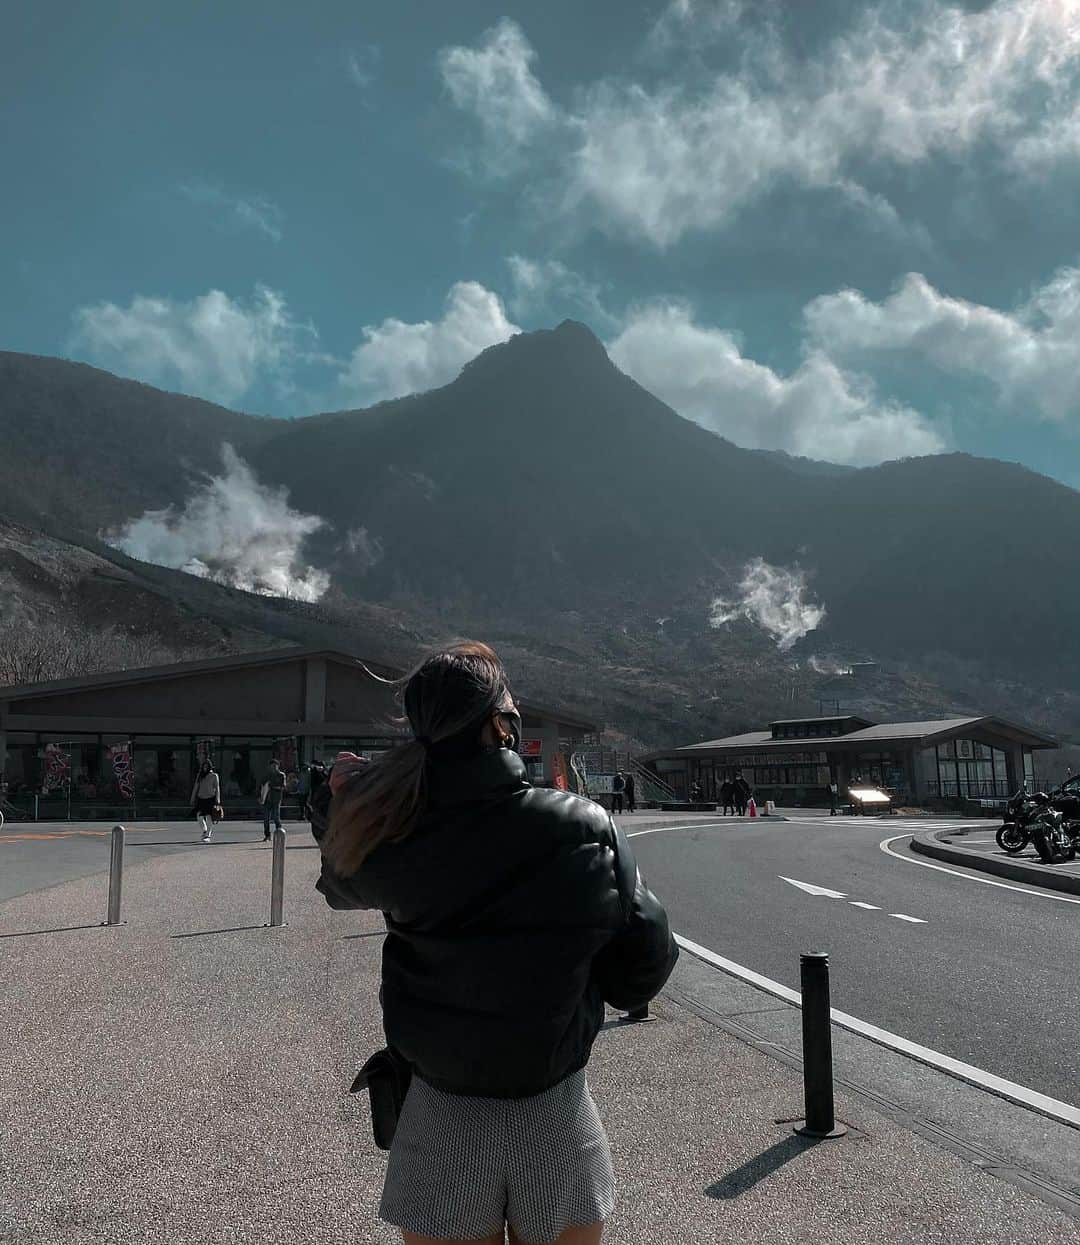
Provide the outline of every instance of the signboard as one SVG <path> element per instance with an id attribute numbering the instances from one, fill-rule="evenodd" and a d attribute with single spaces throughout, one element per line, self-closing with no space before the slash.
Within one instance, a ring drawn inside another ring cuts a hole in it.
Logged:
<path id="1" fill-rule="evenodd" d="M 69 785 L 70 779 L 70 766 L 71 754 L 58 744 L 45 744 L 45 773 L 43 783 L 43 790 L 47 793 L 53 790 L 63 789 Z"/>
<path id="2" fill-rule="evenodd" d="M 131 751 L 131 746 L 129 742 L 125 742 L 109 746 L 108 751 L 118 791 L 125 799 L 133 799 L 135 790 Z"/>
<path id="3" fill-rule="evenodd" d="M 613 786 L 614 774 L 600 774 L 590 773 L 588 776 L 588 786 L 590 795 L 594 796 L 604 794 L 610 795 L 613 794 Z"/>
<path id="4" fill-rule="evenodd" d="M 520 754 L 524 759 L 540 759 L 542 756 L 542 739 L 538 738 L 523 738 L 521 743 Z"/>
<path id="5" fill-rule="evenodd" d="M 553 779 L 555 787 L 560 790 L 565 791 L 569 789 L 569 785 L 565 758 L 562 753 L 557 753 L 553 760 Z"/>

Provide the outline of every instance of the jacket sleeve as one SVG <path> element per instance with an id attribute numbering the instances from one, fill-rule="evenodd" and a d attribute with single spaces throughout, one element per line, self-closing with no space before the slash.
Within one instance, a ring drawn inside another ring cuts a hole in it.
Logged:
<path id="1" fill-rule="evenodd" d="M 678 958 L 678 948 L 672 936 L 666 912 L 641 875 L 626 837 L 613 823 L 615 846 L 615 874 L 624 916 L 622 927 L 594 959 L 593 976 L 601 988 L 605 1002 L 619 1011 L 633 1011 L 645 1006 L 657 995 L 666 982 Z"/>

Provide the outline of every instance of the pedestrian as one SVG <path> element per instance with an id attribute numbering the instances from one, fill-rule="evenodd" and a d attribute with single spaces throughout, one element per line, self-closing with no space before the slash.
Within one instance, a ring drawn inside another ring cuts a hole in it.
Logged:
<path id="1" fill-rule="evenodd" d="M 632 772 L 625 775 L 625 786 L 624 790 L 627 812 L 632 813 L 636 811 L 636 789 L 635 778 Z"/>
<path id="2" fill-rule="evenodd" d="M 725 777 L 720 786 L 720 794 L 722 806 L 722 814 L 726 815 L 730 812 L 731 816 L 735 814 L 734 788 L 734 784 L 730 777 Z"/>
<path id="3" fill-rule="evenodd" d="M 405 1245 L 501 1242 L 507 1225 L 513 1241 L 596 1245 L 616 1202 L 609 1144 L 586 1080 L 586 1065 L 608 1005 L 623 1012 L 644 1008 L 665 983 L 678 955 L 664 910 L 640 877 L 627 838 L 601 806 L 569 793 L 532 787 L 518 753 L 522 722 L 497 657 L 486 645 L 463 642 L 431 655 L 405 680 L 403 700 L 413 739 L 359 770 L 338 759 L 331 778 L 334 794 L 318 886 L 332 908 L 382 911 L 386 924 L 380 996 L 389 1055 L 412 1074 L 393 1132 L 379 1215 L 403 1231 Z"/>
<path id="4" fill-rule="evenodd" d="M 828 788 L 830 801 L 830 815 L 834 816 L 838 815 L 839 807 L 839 788 L 835 778 L 830 780 Z"/>
<path id="5" fill-rule="evenodd" d="M 622 812 L 624 799 L 625 787 L 625 778 L 623 771 L 619 770 L 613 778 L 612 789 L 612 812 Z"/>
<path id="6" fill-rule="evenodd" d="M 703 794 L 700 782 L 694 781 L 690 786 L 689 793 L 691 803 L 701 803 Z"/>
<path id="7" fill-rule="evenodd" d="M 311 763 L 308 773 L 308 787 L 305 802 L 305 813 L 309 821 L 311 820 L 312 808 L 312 800 L 319 788 L 326 780 L 326 769 L 324 763 L 317 759 Z"/>
<path id="8" fill-rule="evenodd" d="M 221 804 L 221 789 L 219 777 L 210 758 L 204 758 L 201 764 L 192 789 L 191 802 L 193 813 L 202 827 L 202 842 L 210 842 L 214 823 Z"/>
<path id="9" fill-rule="evenodd" d="M 734 797 L 738 815 L 744 816 L 746 812 L 747 806 L 751 793 L 751 789 L 749 784 L 743 775 L 740 772 L 736 777 L 734 783 Z"/>
<path id="10" fill-rule="evenodd" d="M 286 779 L 276 758 L 271 760 L 268 772 L 262 786 L 260 795 L 263 812 L 264 834 L 264 842 L 271 839 L 270 822 L 272 817 L 277 829 L 282 829 L 281 808 Z"/>

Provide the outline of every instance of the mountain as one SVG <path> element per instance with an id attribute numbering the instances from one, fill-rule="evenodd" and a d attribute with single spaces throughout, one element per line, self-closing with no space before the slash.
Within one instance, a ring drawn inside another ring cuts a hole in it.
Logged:
<path id="1" fill-rule="evenodd" d="M 0 352 L 0 443 L 3 447 L 3 474 L 0 480 L 0 512 L 32 523 L 44 520 L 62 532 L 93 535 L 145 510 L 182 502 L 190 491 L 192 475 L 221 468 L 221 442 L 228 441 L 243 455 L 281 431 L 283 421 L 241 414 L 195 398 L 169 393 L 81 364 L 53 358 Z"/>
<path id="2" fill-rule="evenodd" d="M 402 650 L 456 633 L 480 634 L 503 645 L 532 696 L 580 705 L 639 741 L 661 744 L 753 727 L 766 718 L 815 711 L 828 670 L 860 655 L 878 659 L 890 676 L 848 694 L 881 717 L 993 711 L 1080 735 L 1079 585 L 1070 568 L 1080 535 L 1080 494 L 1016 465 L 954 453 L 853 470 L 740 448 L 679 415 L 618 370 L 586 326 L 567 322 L 485 350 L 448 386 L 367 408 L 280 422 L 242 415 L 62 361 L 0 355 L 0 432 L 10 450 L 0 491 L 0 510 L 85 547 L 161 600 L 163 634 L 196 614 L 217 630 L 207 643 L 269 639 L 344 644 L 368 652 L 395 638 Z M 270 601 L 121 558 L 95 540 L 102 528 L 187 499 L 198 472 L 219 468 L 222 442 L 236 445 L 264 483 L 286 488 L 294 508 L 326 520 L 303 547 L 309 560 L 332 574 L 333 591 L 316 606 Z M 140 618 L 135 596 L 108 590 L 96 617 Z M 710 626 L 718 598 L 731 622 Z"/>

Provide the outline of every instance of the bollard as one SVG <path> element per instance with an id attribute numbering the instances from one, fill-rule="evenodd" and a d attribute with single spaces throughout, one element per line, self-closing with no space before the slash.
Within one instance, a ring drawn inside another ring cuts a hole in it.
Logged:
<path id="1" fill-rule="evenodd" d="M 827 952 L 801 954 L 801 982 L 805 1119 L 797 1124 L 794 1131 L 801 1136 L 817 1139 L 837 1138 L 848 1132 L 845 1126 L 836 1122 L 834 1108 L 829 977 L 829 964 Z"/>
<path id="2" fill-rule="evenodd" d="M 125 831 L 122 825 L 114 825 L 111 834 L 111 843 L 107 921 L 103 924 L 110 925 L 120 924 L 123 857 L 125 838 Z"/>
<path id="3" fill-rule="evenodd" d="M 286 833 L 283 828 L 277 828 L 273 833 L 270 927 L 283 925 L 283 900 L 285 868 Z"/>

